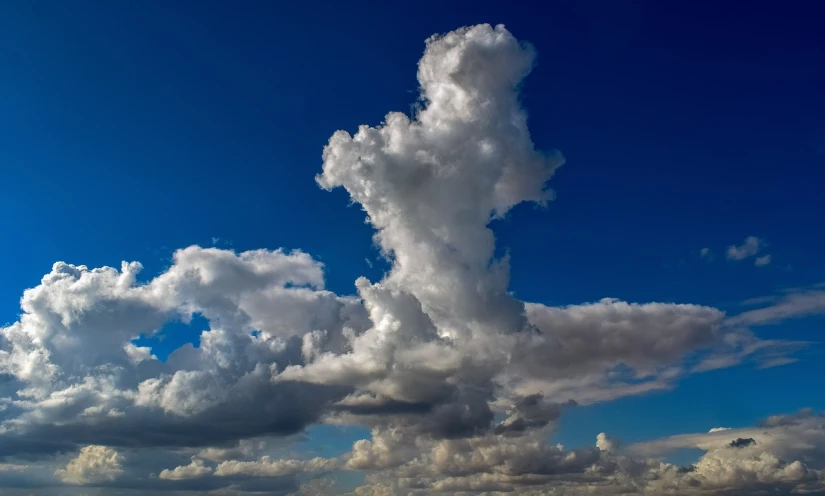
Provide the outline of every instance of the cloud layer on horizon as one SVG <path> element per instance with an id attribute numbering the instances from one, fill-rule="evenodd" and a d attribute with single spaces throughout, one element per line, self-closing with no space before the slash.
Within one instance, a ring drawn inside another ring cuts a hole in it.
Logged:
<path id="1" fill-rule="evenodd" d="M 343 470 L 367 471 L 369 480 L 353 494 L 404 494 L 516 492 L 520 494 L 758 494 L 778 489 L 823 491 L 822 417 L 787 417 L 785 428 L 771 427 L 776 443 L 752 431 L 719 434 L 693 469 L 658 462 L 659 451 L 631 446 L 634 456 L 620 453 L 618 442 L 600 435 L 597 447 L 569 450 L 546 442 L 560 415 L 586 404 L 673 387 L 684 376 L 752 361 L 765 366 L 785 360 L 804 343 L 759 339 L 748 326 L 792 316 L 799 306 L 811 312 L 811 301 L 792 295 L 776 305 L 730 317 L 708 306 L 662 302 L 631 303 L 610 298 L 561 308 L 520 301 L 509 292 L 509 258 L 495 258 L 495 237 L 488 224 L 524 201 L 544 205 L 554 197 L 545 185 L 563 161 L 559 154 L 535 150 L 517 90 L 536 60 L 533 48 L 516 40 L 503 26 L 480 25 L 429 38 L 417 71 L 423 102 L 414 116 L 391 112 L 379 127 L 361 126 L 355 136 L 338 130 L 325 146 L 318 184 L 325 189 L 341 187 L 362 207 L 391 269 L 381 281 L 356 280 L 356 295 L 337 295 L 324 289 L 323 266 L 304 251 L 261 250 L 242 252 L 193 246 L 176 251 L 172 266 L 147 282 L 138 282 L 139 262 L 124 262 L 120 269 L 56 263 L 38 286 L 23 293 L 20 320 L 0 329 L 0 489 L 73 486 L 188 494 L 218 491 L 318 494 L 338 492 L 322 475 Z M 373 433 L 336 458 L 273 457 L 273 445 L 317 423 L 365 426 Z M 198 347 L 184 345 L 162 361 L 135 339 L 156 334 L 165 324 L 197 315 L 209 320 Z M 792 445 L 796 429 L 819 433 L 813 449 Z M 760 246 L 747 243 L 727 255 L 737 260 L 755 255 Z M 755 440 L 752 445 L 730 446 L 738 438 Z"/>

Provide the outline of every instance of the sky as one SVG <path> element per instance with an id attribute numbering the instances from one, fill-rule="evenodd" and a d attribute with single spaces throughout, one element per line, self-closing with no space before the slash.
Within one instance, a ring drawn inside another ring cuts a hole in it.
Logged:
<path id="1" fill-rule="evenodd" d="M 48 494 L 541 495 L 825 493 L 825 403 L 817 385 L 825 370 L 821 333 L 825 318 L 825 194 L 824 7 L 815 2 L 716 2 L 711 6 L 672 2 L 568 0 L 512 6 L 497 2 L 344 5 L 338 2 L 12 2 L 0 5 L 0 232 L 0 422 L 0 495 Z"/>

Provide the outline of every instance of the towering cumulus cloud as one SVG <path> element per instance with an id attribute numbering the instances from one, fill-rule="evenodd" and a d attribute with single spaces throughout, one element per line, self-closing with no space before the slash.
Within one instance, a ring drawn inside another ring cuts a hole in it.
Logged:
<path id="1" fill-rule="evenodd" d="M 519 104 L 517 88 L 534 64 L 533 49 L 515 40 L 503 27 L 476 26 L 429 39 L 418 71 L 423 107 L 412 119 L 401 113 L 390 113 L 381 127 L 361 126 L 354 137 L 343 131 L 335 132 L 324 151 L 324 168 L 316 180 L 325 188 L 343 186 L 367 214 L 383 252 L 392 260 L 392 269 L 382 282 L 372 284 L 362 278 L 356 284 L 374 327 L 353 341 L 351 353 L 341 355 L 326 354 L 304 367 L 289 368 L 279 377 L 326 384 L 343 383 L 370 395 L 349 398 L 345 405 L 357 411 L 407 408 L 420 414 L 422 410 L 435 414 L 431 428 L 446 436 L 486 427 L 492 416 L 486 404 L 491 398 L 491 379 L 507 360 L 507 350 L 499 347 L 503 337 L 527 331 L 523 305 L 507 293 L 509 261 L 493 259 L 495 240 L 488 223 L 522 201 L 545 202 L 551 197 L 544 184 L 562 162 L 560 156 L 535 150 L 527 128 L 526 116 Z"/>
<path id="2" fill-rule="evenodd" d="M 307 365 L 288 368 L 278 379 L 353 386 L 358 392 L 339 404 L 353 413 L 414 410 L 417 425 L 441 436 L 461 435 L 488 428 L 493 415 L 488 406 L 496 397 L 496 386 L 506 382 L 503 397 L 555 390 L 551 380 L 579 367 L 586 378 L 622 363 L 652 367 L 672 361 L 689 350 L 712 342 L 722 314 L 714 309 L 687 305 L 629 305 L 611 300 L 576 308 L 552 309 L 532 304 L 529 311 L 508 293 L 509 260 L 493 258 L 495 241 L 488 224 L 522 201 L 544 203 L 552 197 L 545 183 L 562 163 L 561 155 L 535 150 L 518 97 L 519 85 L 533 66 L 535 56 L 531 47 L 518 42 L 505 28 L 484 25 L 430 38 L 418 71 L 423 107 L 412 120 L 402 113 L 390 113 L 381 127 L 361 126 L 354 137 L 343 131 L 335 132 L 324 152 L 324 169 L 317 179 L 324 188 L 341 186 L 362 206 L 376 230 L 376 239 L 393 264 L 390 272 L 380 283 L 356 282 L 374 327 L 352 341 L 352 351 L 343 355 L 325 353 Z M 556 401 L 589 400 L 593 392 L 565 391 Z M 433 416 L 425 426 L 420 419 Z"/>
<path id="3" fill-rule="evenodd" d="M 507 260 L 493 260 L 494 236 L 487 226 L 493 216 L 504 216 L 514 205 L 527 201 L 544 204 L 551 196 L 544 184 L 562 162 L 561 156 L 535 150 L 527 128 L 526 115 L 519 104 L 517 89 L 534 64 L 533 49 L 518 42 L 504 28 L 475 27 L 431 38 L 417 71 L 424 107 L 412 120 L 400 112 L 389 113 L 382 127 L 361 126 L 354 138 L 342 130 L 335 133 L 324 151 L 324 168 L 317 180 L 324 189 L 341 186 L 363 207 L 376 230 L 376 238 L 393 263 L 391 274 L 374 290 L 399 290 L 414 296 L 439 329 L 439 336 L 459 339 L 492 332 L 516 332 L 524 329 L 522 305 L 507 295 Z M 367 285 L 361 281 L 359 289 L 366 292 Z"/>
<path id="4" fill-rule="evenodd" d="M 38 286 L 23 293 L 21 318 L 0 330 L 0 493 L 5 480 L 46 491 L 66 484 L 117 487 L 119 491 L 196 491 L 338 494 L 331 472 L 366 471 L 368 480 L 351 494 L 407 494 L 516 492 L 523 494 L 759 494 L 777 490 L 822 490 L 822 448 L 807 451 L 780 440 L 807 430 L 818 444 L 825 429 L 817 416 L 788 417 L 788 428 L 771 426 L 769 438 L 740 430 L 714 432 L 714 443 L 695 467 L 680 468 L 656 460 L 639 445 L 625 455 L 619 442 L 601 433 L 593 446 L 572 451 L 546 442 L 561 415 L 574 414 L 577 406 L 674 386 L 681 376 L 747 361 L 782 361 L 799 343 L 760 340 L 738 320 L 708 306 L 668 303 L 631 303 L 610 299 L 558 308 L 520 301 L 509 293 L 509 258 L 496 256 L 495 236 L 488 224 L 524 201 L 543 205 L 553 198 L 546 184 L 563 161 L 560 154 L 535 149 L 519 99 L 520 85 L 535 64 L 535 52 L 500 26 L 479 25 L 430 38 L 417 70 L 422 96 L 416 114 L 389 113 L 382 125 L 333 134 L 323 152 L 323 171 L 315 179 L 325 190 L 342 186 L 363 209 L 391 268 L 380 281 L 356 280 L 357 296 L 339 296 L 324 289 L 323 266 L 303 251 L 259 250 L 240 253 L 194 246 L 176 251 L 172 266 L 147 282 L 138 282 L 139 262 L 123 263 L 121 270 L 56 263 Z M 277 457 L 279 447 L 312 423 L 362 425 L 372 434 L 336 457 Z M 209 320 L 197 347 L 184 345 L 162 361 L 136 338 L 154 336 L 167 322 L 192 319 L 197 314 Z M 664 439 L 661 446 L 685 447 Z"/>

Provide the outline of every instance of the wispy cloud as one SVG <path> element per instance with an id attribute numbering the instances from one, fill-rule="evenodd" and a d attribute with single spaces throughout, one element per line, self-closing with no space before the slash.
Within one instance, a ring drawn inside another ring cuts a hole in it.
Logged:
<path id="1" fill-rule="evenodd" d="M 744 312 L 726 319 L 726 324 L 751 326 L 773 324 L 788 319 L 803 317 L 812 315 L 825 314 L 825 290 L 814 286 L 808 289 L 795 289 L 791 292 L 777 298 L 773 297 L 765 297 L 764 301 L 774 300 L 773 304 Z"/>

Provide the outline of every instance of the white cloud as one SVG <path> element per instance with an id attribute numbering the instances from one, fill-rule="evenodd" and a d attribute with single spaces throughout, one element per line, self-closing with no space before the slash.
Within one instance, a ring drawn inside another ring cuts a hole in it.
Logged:
<path id="1" fill-rule="evenodd" d="M 60 479 L 69 484 L 81 485 L 106 482 L 111 482 L 117 479 L 123 471 L 122 465 L 123 461 L 123 456 L 113 449 L 105 446 L 92 445 L 83 447 L 75 458 L 68 462 L 64 469 L 58 469 L 55 473 Z"/>
<path id="2" fill-rule="evenodd" d="M 418 71 L 425 107 L 412 119 L 400 113 L 389 113 L 381 127 L 362 126 L 354 137 L 343 131 L 335 132 L 324 152 L 323 173 L 316 178 L 323 188 L 344 187 L 367 214 L 383 252 L 393 260 L 392 270 L 384 280 L 375 284 L 359 278 L 357 286 L 374 326 L 352 341 L 352 351 L 342 355 L 324 354 L 305 366 L 290 367 L 276 379 L 320 384 L 352 386 L 395 402 L 444 404 L 443 414 L 471 409 L 456 428 L 473 430 L 491 419 L 487 405 L 469 386 L 488 388 L 503 355 L 492 348 L 497 334 L 524 331 L 523 305 L 507 293 L 508 260 L 493 260 L 494 237 L 487 225 L 493 216 L 503 216 L 512 206 L 525 201 L 543 203 L 551 197 L 544 185 L 562 159 L 534 150 L 517 96 L 517 85 L 533 66 L 533 50 L 517 41 L 503 27 L 477 26 L 430 38 Z M 468 344 L 485 343 L 486 348 L 472 353 Z"/>
<path id="3" fill-rule="evenodd" d="M 146 360 L 155 360 L 158 358 L 151 353 L 151 347 L 141 347 L 137 346 L 132 343 L 128 343 L 124 346 L 124 350 L 134 366 Z"/>
<path id="4" fill-rule="evenodd" d="M 352 340 L 348 353 L 313 353 L 307 364 L 288 367 L 274 380 L 352 387 L 367 395 L 338 405 L 358 414 L 429 405 L 433 424 L 440 435 L 456 435 L 443 426 L 469 433 L 488 425 L 492 417 L 486 396 L 514 399 L 542 392 L 554 401 L 598 401 L 669 386 L 679 375 L 674 368 L 686 354 L 715 345 L 723 313 L 709 307 L 660 303 L 634 304 L 608 299 L 593 304 L 556 308 L 522 303 L 508 294 L 509 259 L 493 259 L 495 239 L 487 223 L 520 202 L 544 202 L 552 198 L 543 185 L 561 163 L 559 156 L 534 150 L 516 87 L 532 66 L 533 50 L 515 40 L 503 27 L 478 26 L 431 38 L 418 69 L 425 106 L 412 118 L 391 112 L 380 127 L 361 126 L 354 137 L 343 131 L 336 132 L 325 149 L 323 173 L 316 178 L 324 188 L 343 187 L 365 211 L 383 251 L 392 259 L 392 271 L 376 284 L 361 278 L 356 285 L 374 326 Z M 621 366 L 631 368 L 629 378 L 615 372 Z"/>
<path id="5" fill-rule="evenodd" d="M 613 453 L 617 451 L 619 444 L 616 440 L 610 438 L 604 433 L 598 433 L 597 438 L 596 447 L 600 450 Z"/>
<path id="6" fill-rule="evenodd" d="M 172 267 L 143 285 L 135 282 L 139 263 L 124 263 L 121 272 L 111 268 L 93 269 L 58 262 L 38 287 L 26 291 L 22 300 L 23 315 L 17 322 L 0 329 L 0 372 L 12 377 L 14 414 L 0 424 L 0 436 L 25 436 L 27 446 L 53 445 L 55 450 L 97 442 L 144 446 L 157 444 L 204 445 L 278 432 L 288 434 L 319 418 L 326 402 L 342 397 L 344 393 L 312 387 L 277 386 L 270 383 L 271 370 L 301 361 L 300 339 L 308 332 L 324 331 L 324 339 L 315 344 L 320 351 L 340 350 L 347 346 L 347 333 L 357 333 L 367 326 L 366 313 L 358 301 L 323 291 L 322 266 L 303 253 L 259 250 L 237 254 L 232 251 L 192 247 L 176 252 Z M 201 334 L 200 348 L 184 347 L 172 354 L 165 363 L 155 360 L 147 348 L 136 346 L 130 341 L 141 334 L 151 336 L 169 320 L 188 317 L 196 311 L 209 319 L 211 328 Z M 206 428 L 201 434 L 185 427 L 185 418 Z"/>
<path id="7" fill-rule="evenodd" d="M 236 447 L 228 448 L 222 448 L 210 447 L 200 450 L 196 455 L 197 458 L 216 462 L 220 462 L 233 459 L 251 457 L 255 451 L 263 446 L 264 442 L 254 442 L 247 440 L 241 440 Z"/>
<path id="8" fill-rule="evenodd" d="M 742 428 L 716 428 L 707 433 L 691 434 L 684 434 L 632 445 L 626 448 L 626 452 L 638 456 L 660 456 L 684 448 L 699 448 L 706 451 L 711 451 L 727 447 L 736 439 L 754 439 L 754 445 L 769 451 L 780 458 L 786 459 L 801 458 L 808 461 L 818 468 L 825 468 L 825 416 L 812 413 L 808 410 L 803 410 L 795 414 L 770 416 L 758 426 Z"/>
<path id="9" fill-rule="evenodd" d="M 230 460 L 222 462 L 216 467 L 214 474 L 221 477 L 240 475 L 258 477 L 280 477 L 298 474 L 335 470 L 341 466 L 341 460 L 316 457 L 308 460 L 287 459 L 273 460 L 267 455 L 256 461 L 242 461 Z"/>
<path id="10" fill-rule="evenodd" d="M 387 278 L 376 286 L 410 293 L 445 334 L 456 336 L 483 332 L 492 324 L 517 331 L 524 322 L 517 317 L 521 307 L 507 294 L 508 264 L 506 259 L 490 264 L 494 249 L 494 237 L 487 225 L 493 216 L 500 217 L 519 202 L 545 203 L 551 196 L 544 183 L 563 162 L 557 154 L 536 151 L 531 141 L 524 112 L 518 101 L 517 86 L 532 67 L 535 53 L 501 26 L 494 28 L 482 24 L 429 39 L 417 72 L 425 105 L 412 120 L 402 113 L 389 113 L 381 127 L 362 126 L 354 137 L 341 130 L 333 135 L 324 151 L 323 173 L 316 178 L 323 188 L 343 187 L 368 215 L 369 222 L 377 229 L 376 237 L 383 251 L 392 258 L 393 268 Z"/>
<path id="11" fill-rule="evenodd" d="M 159 478 L 165 480 L 184 480 L 195 479 L 209 475 L 212 473 L 212 468 L 205 466 L 203 460 L 198 459 L 193 457 L 191 463 L 187 465 L 178 466 L 171 470 L 167 469 L 162 470 L 159 475 Z"/>

